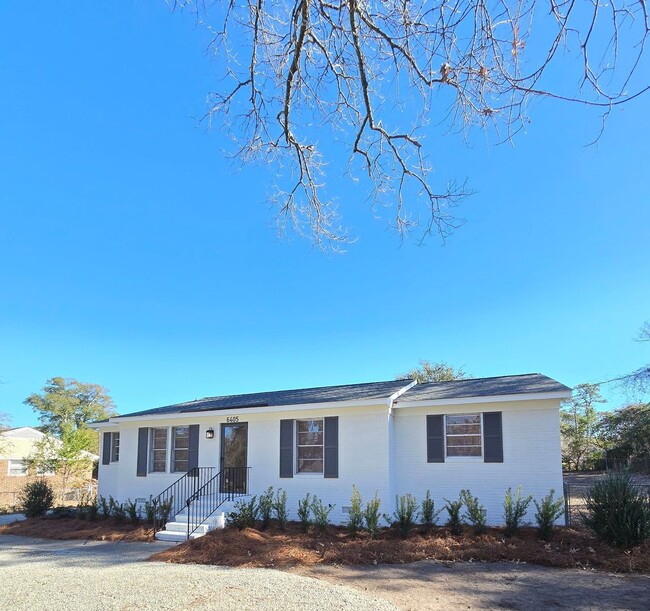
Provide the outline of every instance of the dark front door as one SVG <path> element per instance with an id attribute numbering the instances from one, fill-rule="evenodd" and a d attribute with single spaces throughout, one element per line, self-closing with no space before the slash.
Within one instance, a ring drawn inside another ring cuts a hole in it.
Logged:
<path id="1" fill-rule="evenodd" d="M 221 492 L 242 493 L 247 493 L 247 453 L 248 431 L 247 423 L 237 423 L 235 424 L 221 424 L 221 431 Z"/>

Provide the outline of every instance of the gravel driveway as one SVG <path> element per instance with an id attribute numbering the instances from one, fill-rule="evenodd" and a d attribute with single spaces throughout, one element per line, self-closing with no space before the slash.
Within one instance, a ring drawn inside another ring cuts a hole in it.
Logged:
<path id="1" fill-rule="evenodd" d="M 284 611 L 306 609 L 395 610 L 395 605 L 350 587 L 334 585 L 324 581 L 279 571 L 263 569 L 235 569 L 206 566 L 143 562 L 150 554 L 163 548 L 161 543 L 92 542 L 39 540 L 5 535 L 0 537 L 0 607 L 14 611 L 31 610 L 47 611 L 130 609 L 146 610 L 167 609 L 177 611 L 181 609 L 276 609 Z"/>

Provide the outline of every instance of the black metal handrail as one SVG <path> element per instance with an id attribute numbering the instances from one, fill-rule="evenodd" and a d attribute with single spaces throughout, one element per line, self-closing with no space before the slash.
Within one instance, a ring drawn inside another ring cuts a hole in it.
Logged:
<path id="1" fill-rule="evenodd" d="M 187 514 L 187 540 L 197 530 L 200 525 L 216 511 L 224 502 L 248 495 L 249 473 L 250 467 L 225 467 L 209 480 L 191 496 L 186 500 Z"/>
<path id="2" fill-rule="evenodd" d="M 153 508 L 154 520 L 154 534 L 163 528 L 168 521 L 172 520 L 181 509 L 186 506 L 187 500 L 208 481 L 213 478 L 215 467 L 195 467 L 189 471 L 161 492 L 158 496 L 151 500 Z"/>

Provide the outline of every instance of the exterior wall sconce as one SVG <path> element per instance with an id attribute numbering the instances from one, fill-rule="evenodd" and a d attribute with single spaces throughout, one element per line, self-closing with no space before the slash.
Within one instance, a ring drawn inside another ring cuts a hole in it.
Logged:
<path id="1" fill-rule="evenodd" d="M 206 430 L 206 439 L 213 439 L 214 437 L 214 429 L 211 427 Z"/>

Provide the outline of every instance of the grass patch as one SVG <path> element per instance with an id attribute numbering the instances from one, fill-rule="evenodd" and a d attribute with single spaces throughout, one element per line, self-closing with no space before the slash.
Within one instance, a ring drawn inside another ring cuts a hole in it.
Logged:
<path id="1" fill-rule="evenodd" d="M 583 529 L 557 528 L 549 542 L 540 541 L 534 528 L 521 528 L 515 536 L 506 537 L 503 528 L 487 528 L 483 534 L 475 535 L 466 527 L 460 536 L 453 536 L 447 527 L 434 528 L 429 534 L 422 529 L 414 530 L 409 538 L 403 539 L 396 528 L 381 529 L 376 539 L 371 539 L 367 533 L 358 533 L 353 537 L 342 527 L 329 526 L 324 532 L 301 533 L 299 523 L 289 523 L 285 531 L 280 531 L 274 523 L 265 531 L 248 528 L 240 531 L 233 528 L 213 531 L 205 536 L 154 554 L 151 560 L 179 563 L 192 563 L 244 567 L 284 568 L 320 564 L 360 565 L 385 563 L 400 564 L 423 560 L 452 561 L 520 562 L 562 568 L 590 568 L 616 572 L 633 572 L 650 573 L 650 546 L 647 544 L 626 552 L 598 542 L 593 535 Z"/>

